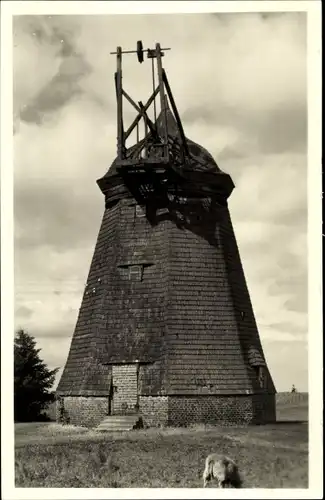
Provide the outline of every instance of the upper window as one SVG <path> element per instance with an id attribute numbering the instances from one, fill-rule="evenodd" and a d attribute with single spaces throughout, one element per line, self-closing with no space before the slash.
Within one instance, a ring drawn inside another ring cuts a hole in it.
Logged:
<path id="1" fill-rule="evenodd" d="M 142 281 L 143 271 L 143 265 L 132 265 L 130 266 L 129 267 L 129 280 L 138 281 Z"/>
<path id="2" fill-rule="evenodd" d="M 138 281 L 142 281 L 143 275 L 143 268 L 144 268 L 143 264 L 137 265 L 139 264 L 134 264 L 136 265 L 128 265 L 118 266 L 120 270 L 120 274 L 123 280 Z"/>
<path id="3" fill-rule="evenodd" d="M 146 215 L 145 208 L 139 205 L 136 205 L 135 207 L 135 211 L 136 217 L 144 217 Z"/>

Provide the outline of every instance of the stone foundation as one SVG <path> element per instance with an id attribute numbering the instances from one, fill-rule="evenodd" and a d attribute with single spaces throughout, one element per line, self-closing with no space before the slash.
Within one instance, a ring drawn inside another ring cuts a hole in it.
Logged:
<path id="1" fill-rule="evenodd" d="M 256 395 L 252 396 L 254 415 L 253 423 L 258 424 L 272 423 L 276 421 L 276 400 L 275 395 L 269 394 L 263 395 Z"/>
<path id="2" fill-rule="evenodd" d="M 240 425 L 259 424 L 269 422 L 273 422 L 276 420 L 275 407 L 275 395 L 259 395 L 225 396 L 216 395 L 204 396 L 169 396 L 168 403 L 168 424 L 172 426 L 186 426 L 192 424 L 199 424 Z"/>
<path id="3" fill-rule="evenodd" d="M 253 424 L 262 424 L 276 421 L 275 395 L 269 394 L 254 394 L 256 395 L 228 396 L 213 395 L 205 396 L 139 396 L 139 412 L 143 418 L 143 422 L 146 427 L 162 427 L 166 426 L 183 427 L 193 424 L 246 425 Z M 61 397 L 57 404 L 57 421 L 87 427 L 96 427 L 108 414 L 108 397 L 70 397 Z"/>
<path id="4" fill-rule="evenodd" d="M 57 421 L 66 424 L 89 427 L 96 427 L 108 414 L 108 397 L 95 397 L 65 396 L 58 399 L 56 408 L 57 416 Z"/>
<path id="5" fill-rule="evenodd" d="M 144 426 L 153 427 L 168 426 L 168 396 L 140 396 L 139 401 L 139 411 L 142 415 Z"/>

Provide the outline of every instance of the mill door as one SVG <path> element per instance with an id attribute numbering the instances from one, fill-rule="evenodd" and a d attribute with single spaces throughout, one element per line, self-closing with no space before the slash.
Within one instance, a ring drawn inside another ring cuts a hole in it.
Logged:
<path id="1" fill-rule="evenodd" d="M 138 398 L 138 364 L 125 364 L 121 365 L 112 365 L 112 391 L 111 410 L 111 414 L 118 415 L 132 414 L 137 412 Z"/>

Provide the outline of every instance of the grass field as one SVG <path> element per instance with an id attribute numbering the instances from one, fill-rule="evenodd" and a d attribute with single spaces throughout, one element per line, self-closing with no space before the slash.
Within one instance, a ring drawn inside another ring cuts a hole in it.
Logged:
<path id="1" fill-rule="evenodd" d="M 289 396 L 277 402 L 278 423 L 272 425 L 244 427 L 212 427 L 198 426 L 185 429 L 141 430 L 128 432 L 99 434 L 85 429 L 68 426 L 64 427 L 51 423 L 15 424 L 16 443 L 16 487 L 106 487 L 110 488 L 129 487 L 203 487 L 201 478 L 206 455 L 212 451 L 225 453 L 237 459 L 240 465 L 246 488 L 308 488 L 308 448 L 307 399 L 302 398 L 292 401 Z"/>

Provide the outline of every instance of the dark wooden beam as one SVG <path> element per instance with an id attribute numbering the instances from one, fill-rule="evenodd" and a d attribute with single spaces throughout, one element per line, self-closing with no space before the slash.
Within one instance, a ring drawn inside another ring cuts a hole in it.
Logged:
<path id="1" fill-rule="evenodd" d="M 161 48 L 159 43 L 157 43 L 156 46 L 157 69 L 158 73 L 158 83 L 160 95 L 161 109 L 162 118 L 163 122 L 163 143 L 164 159 L 168 161 L 169 156 L 168 141 L 167 119 L 166 112 L 165 94 L 164 91 L 163 73 L 161 52 Z"/>
<path id="2" fill-rule="evenodd" d="M 139 114 L 141 111 L 139 107 L 135 102 L 128 94 L 123 88 L 122 92 L 123 96 L 127 99 L 130 104 L 136 109 Z"/>
<path id="3" fill-rule="evenodd" d="M 139 103 L 139 112 L 141 112 L 147 124 L 152 135 L 156 137 L 157 136 L 157 132 L 155 124 L 151 121 L 147 114 L 143 104 L 140 100 Z"/>
<path id="4" fill-rule="evenodd" d="M 174 99 L 172 93 L 167 77 L 166 73 L 164 69 L 162 69 L 162 78 L 167 91 L 167 92 L 172 108 L 177 124 L 178 125 L 181 138 L 184 148 L 186 155 L 189 155 L 188 145 L 187 142 L 182 125 Z"/>
<path id="5" fill-rule="evenodd" d="M 154 49 L 143 49 L 143 52 L 148 54 L 149 52 L 150 54 L 150 58 L 155 57 L 154 53 L 155 53 Z M 127 51 L 122 51 L 123 54 L 137 54 L 138 51 L 136 50 L 125 50 Z M 171 50 L 171 48 L 163 48 L 160 50 L 164 51 Z M 110 55 L 114 55 L 118 53 L 116 52 L 110 52 Z"/>
<path id="6" fill-rule="evenodd" d="M 123 96 L 127 99 L 130 104 L 134 107 L 139 114 L 141 114 L 143 118 L 147 120 L 147 123 L 150 130 L 153 134 L 156 134 L 156 128 L 154 124 L 150 119 L 147 114 L 144 106 L 142 102 L 140 100 L 138 106 L 123 88 L 122 90 Z"/>
<path id="7" fill-rule="evenodd" d="M 141 113 L 135 118 L 133 122 L 125 133 L 124 136 L 124 140 L 126 141 L 129 136 L 132 132 L 136 125 L 138 124 L 142 117 L 142 113 Z M 147 110 L 150 106 L 159 92 L 159 87 L 157 87 L 149 99 L 144 107 L 144 110 L 147 111 Z"/>
<path id="8" fill-rule="evenodd" d="M 124 145 L 125 143 L 123 129 L 123 114 L 122 91 L 122 51 L 121 47 L 117 47 L 117 61 L 116 84 L 117 106 L 117 128 L 118 132 L 117 143 L 117 147 L 118 159 L 123 160 Z"/>

